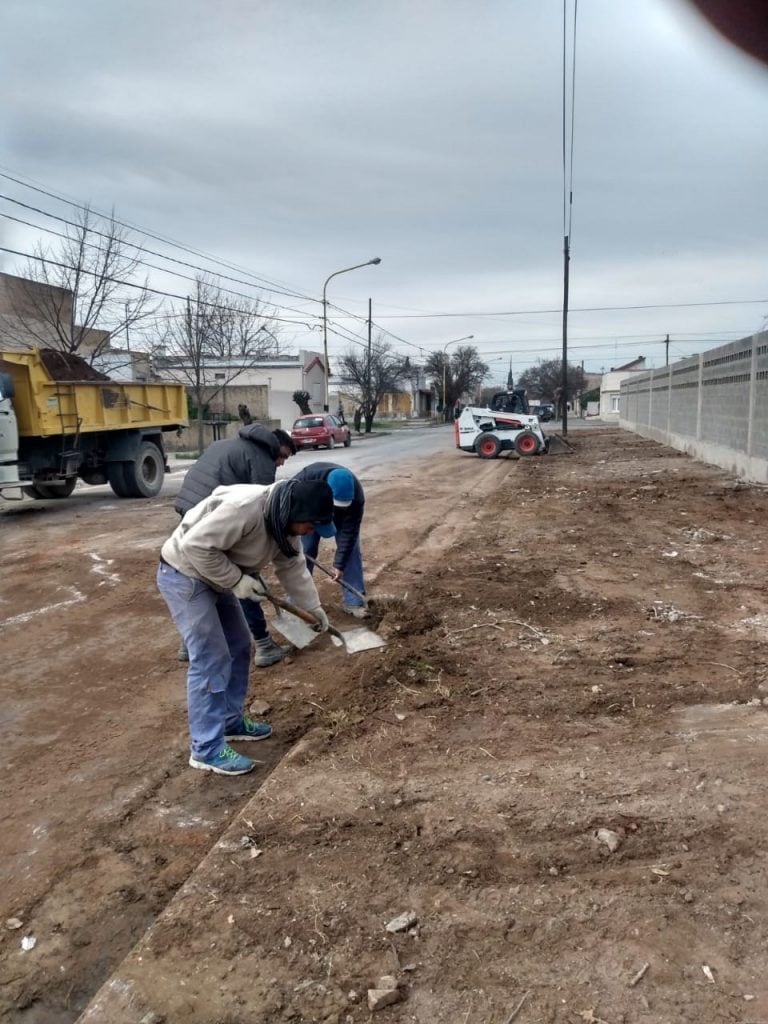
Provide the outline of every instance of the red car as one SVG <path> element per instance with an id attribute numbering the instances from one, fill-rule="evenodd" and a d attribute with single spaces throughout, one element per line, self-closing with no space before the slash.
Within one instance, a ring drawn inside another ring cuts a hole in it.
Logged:
<path id="1" fill-rule="evenodd" d="M 329 414 L 325 413 L 302 416 L 296 420 L 291 431 L 291 437 L 298 449 L 311 447 L 316 449 L 322 446 L 332 449 L 337 443 L 349 447 L 351 443 L 351 432 L 349 428 L 343 425 L 337 417 Z"/>

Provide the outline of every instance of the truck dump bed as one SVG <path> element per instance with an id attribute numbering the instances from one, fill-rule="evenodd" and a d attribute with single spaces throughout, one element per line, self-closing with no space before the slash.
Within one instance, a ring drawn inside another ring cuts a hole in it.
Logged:
<path id="1" fill-rule="evenodd" d="M 125 382 L 112 381 L 90 367 L 84 360 L 51 350 L 42 349 L 25 352 L 0 352 L 0 371 L 11 374 L 15 388 L 14 406 L 20 437 L 53 437 L 127 428 L 155 427 L 161 430 L 172 430 L 187 422 L 187 409 L 185 388 L 182 384 Z"/>

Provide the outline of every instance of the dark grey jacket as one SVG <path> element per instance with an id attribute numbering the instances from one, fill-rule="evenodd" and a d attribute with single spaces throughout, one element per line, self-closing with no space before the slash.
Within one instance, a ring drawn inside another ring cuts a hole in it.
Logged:
<path id="1" fill-rule="evenodd" d="M 334 508 L 334 522 L 336 529 L 336 552 L 333 564 L 335 568 L 344 570 L 358 538 L 364 513 L 365 498 L 363 488 L 358 478 L 355 475 L 355 489 L 353 501 L 348 507 Z M 294 479 L 309 481 L 326 480 L 331 471 L 338 468 L 346 468 L 337 464 L 325 462 L 318 462 L 309 465 L 295 474 Z"/>
<path id="2" fill-rule="evenodd" d="M 183 515 L 212 493 L 215 488 L 222 485 L 247 484 L 269 485 L 274 483 L 280 449 L 279 442 L 273 433 L 258 423 L 240 427 L 237 438 L 213 442 L 205 451 L 187 473 L 175 503 L 176 512 Z"/>

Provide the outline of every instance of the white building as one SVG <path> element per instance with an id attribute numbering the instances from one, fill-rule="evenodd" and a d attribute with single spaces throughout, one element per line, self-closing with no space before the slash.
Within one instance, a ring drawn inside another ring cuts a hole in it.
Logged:
<path id="1" fill-rule="evenodd" d="M 236 360 L 207 360 L 204 369 L 205 388 L 217 389 L 207 402 L 213 414 L 237 414 L 237 405 L 242 403 L 250 406 L 251 412 L 259 418 L 279 423 L 283 429 L 289 430 L 301 412 L 291 397 L 295 391 L 306 391 L 310 397 L 310 408 L 315 412 L 323 411 L 325 379 L 325 372 L 322 353 L 301 349 L 296 355 L 283 355 L 261 360 L 239 369 Z M 161 356 L 156 358 L 154 368 L 161 377 L 189 385 L 194 376 L 179 357 Z M 266 392 L 267 409 L 258 397 Z"/>
<path id="2" fill-rule="evenodd" d="M 619 367 L 613 368 L 602 375 L 600 387 L 600 400 L 599 415 L 602 420 L 619 420 L 619 409 L 620 387 L 622 382 L 638 372 L 646 372 L 646 358 L 642 356 Z"/>

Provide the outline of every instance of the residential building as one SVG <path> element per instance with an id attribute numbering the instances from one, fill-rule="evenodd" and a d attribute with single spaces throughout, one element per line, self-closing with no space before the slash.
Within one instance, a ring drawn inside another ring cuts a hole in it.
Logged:
<path id="1" fill-rule="evenodd" d="M 644 372 L 646 368 L 646 359 L 643 355 L 625 364 L 611 369 L 602 375 L 600 386 L 600 405 L 599 414 L 601 419 L 619 421 L 619 404 L 621 383 L 636 373 Z"/>
<path id="2" fill-rule="evenodd" d="M 7 350 L 20 351 L 36 347 L 59 349 L 65 349 L 57 327 L 66 335 L 72 322 L 74 297 L 71 291 L 10 274 L 0 273 L 0 347 Z M 77 354 L 89 361 L 93 354 L 109 346 L 110 332 L 90 328 L 84 335 Z"/>
<path id="3" fill-rule="evenodd" d="M 242 367 L 236 359 L 207 358 L 203 368 L 204 398 L 212 415 L 237 416 L 238 405 L 247 405 L 254 419 L 289 429 L 301 412 L 292 397 L 295 391 L 305 391 L 309 394 L 310 408 L 315 412 L 323 411 L 325 371 L 321 353 L 301 349 L 297 354 L 274 356 Z M 153 371 L 163 377 L 189 385 L 194 378 L 194 368 L 181 357 L 159 353 L 153 358 Z"/>

